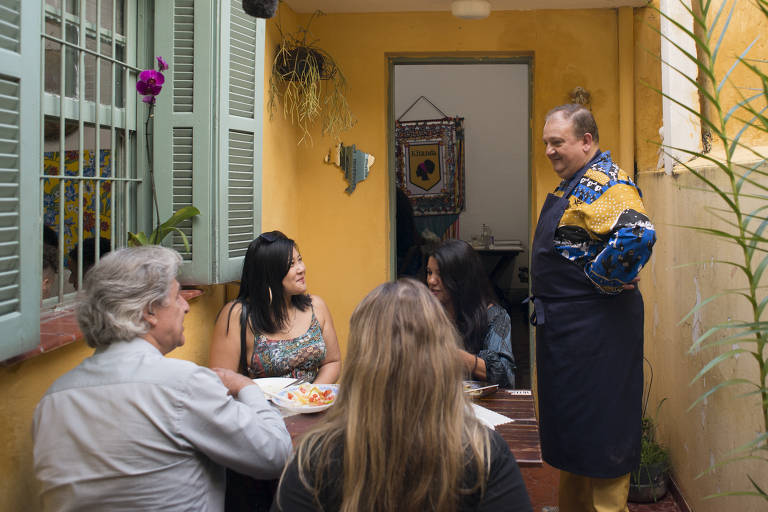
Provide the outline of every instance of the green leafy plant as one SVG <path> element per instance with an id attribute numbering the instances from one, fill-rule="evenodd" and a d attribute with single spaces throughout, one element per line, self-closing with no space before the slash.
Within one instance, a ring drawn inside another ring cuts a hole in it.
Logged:
<path id="1" fill-rule="evenodd" d="M 174 232 L 179 234 L 184 245 L 186 252 L 190 251 L 188 240 L 185 233 L 176 226 L 180 223 L 201 213 L 195 206 L 187 206 L 180 209 L 176 212 L 167 220 L 158 226 L 148 236 L 144 232 L 132 233 L 128 232 L 129 241 L 129 245 L 133 246 L 150 245 L 155 245 L 159 244 L 164 240 L 166 236 Z"/>
<path id="2" fill-rule="evenodd" d="M 745 355 L 755 363 L 748 374 L 742 374 L 711 386 L 692 404 L 691 409 L 714 393 L 733 386 L 749 388 L 742 396 L 759 398 L 763 423 L 761 432 L 701 474 L 706 474 L 725 464 L 748 460 L 767 462 L 768 442 L 768 354 L 766 350 L 768 327 L 765 271 L 768 266 L 768 194 L 766 157 L 757 148 L 742 141 L 745 132 L 768 134 L 768 118 L 765 114 L 768 100 L 768 75 L 763 69 L 767 61 L 748 57 L 754 41 L 738 56 L 723 78 L 716 77 L 716 65 L 722 57 L 721 46 L 738 2 L 724 0 L 716 10 L 710 0 L 692 0 L 693 9 L 680 2 L 693 15 L 694 29 L 688 29 L 658 9 L 658 13 L 694 40 L 697 46 L 697 55 L 687 52 L 664 35 L 660 34 L 679 49 L 698 68 L 699 80 L 687 77 L 698 90 L 704 108 L 699 112 L 658 91 L 699 119 L 704 132 L 711 134 L 713 149 L 712 153 L 695 151 L 668 146 L 663 147 L 681 152 L 706 163 L 715 170 L 714 176 L 689 162 L 678 161 L 702 184 L 701 189 L 719 199 L 719 205 L 705 208 L 724 228 L 720 229 L 700 226 L 684 226 L 736 248 L 735 257 L 716 261 L 716 264 L 729 267 L 742 276 L 746 287 L 722 290 L 702 301 L 692 309 L 683 321 L 721 299 L 735 299 L 745 301 L 747 316 L 712 325 L 693 344 L 689 352 L 695 353 L 705 348 L 714 349 L 717 353 L 695 376 L 692 383 L 704 378 L 712 369 Z M 748 495 L 760 497 L 768 502 L 768 493 L 748 474 L 753 490 L 717 493 L 711 496 Z M 740 67 L 760 86 L 751 88 L 732 83 L 732 71 Z M 732 104 L 726 104 L 725 85 L 734 86 L 740 98 Z M 754 0 L 758 8 L 768 17 L 768 0 Z M 736 154 L 737 150 L 750 156 L 748 162 Z"/>
<path id="3" fill-rule="evenodd" d="M 648 367 L 647 385 L 643 391 L 642 415 L 641 424 L 641 440 L 640 461 L 638 467 L 630 473 L 630 501 L 645 502 L 655 501 L 660 498 L 666 493 L 668 476 L 670 468 L 670 459 L 668 450 L 656 439 L 656 427 L 660 410 L 667 398 L 663 398 L 658 404 L 653 417 L 649 416 L 647 410 L 653 379 L 653 369 L 649 359 L 643 358 Z"/>
<path id="4" fill-rule="evenodd" d="M 308 27 L 316 17 L 323 15 L 322 11 L 315 11 L 305 27 L 299 27 L 294 33 L 285 33 L 279 23 L 275 25 L 281 37 L 273 63 L 269 86 L 268 108 L 272 117 L 278 101 L 282 101 L 284 117 L 288 118 L 301 129 L 299 144 L 312 141 L 309 129 L 318 120 L 322 120 L 322 133 L 338 138 L 340 133 L 352 127 L 355 123 L 346 98 L 347 84 L 345 78 L 332 56 L 318 46 Z"/>

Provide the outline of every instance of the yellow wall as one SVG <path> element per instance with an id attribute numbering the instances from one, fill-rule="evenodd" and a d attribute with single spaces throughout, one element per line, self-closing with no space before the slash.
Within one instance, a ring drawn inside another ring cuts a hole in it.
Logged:
<path id="1" fill-rule="evenodd" d="M 539 142 L 545 111 L 568 100 L 568 93 L 576 86 L 586 87 L 592 94 L 594 111 L 600 123 L 603 148 L 618 150 L 617 10 L 575 10 L 571 11 L 541 11 L 495 12 L 485 21 L 461 21 L 448 13 L 332 14 L 316 18 L 310 28 L 321 47 L 332 55 L 346 76 L 350 88 L 348 100 L 358 125 L 341 135 L 343 141 L 375 156 L 376 161 L 367 180 L 359 184 L 350 196 L 343 191 L 346 187 L 341 170 L 321 161 L 333 141 L 321 135 L 319 129 L 313 130 L 314 146 L 297 148 L 298 179 L 292 202 L 298 205 L 299 224 L 296 237 L 306 261 L 310 290 L 324 297 L 331 308 L 344 349 L 348 330 L 347 322 L 354 307 L 366 293 L 389 277 L 390 228 L 388 198 L 389 185 L 388 124 L 388 57 L 436 55 L 445 56 L 528 55 L 533 57 L 534 77 L 532 144 L 533 194 L 531 205 L 534 219 L 546 194 L 556 186 L 557 180 Z M 285 4 L 281 4 L 279 18 L 306 23 L 310 15 L 293 13 Z M 276 20 L 268 22 L 268 34 L 274 33 Z M 275 128 L 266 121 L 265 134 Z"/>
<path id="2" fill-rule="evenodd" d="M 298 139 L 298 130 L 283 116 L 282 105 L 278 104 L 271 116 L 268 108 L 269 96 L 269 78 L 271 73 L 273 49 L 277 46 L 279 35 L 274 22 L 268 22 L 265 45 L 267 49 L 264 67 L 264 78 L 265 82 L 262 160 L 262 232 L 277 229 L 282 231 L 289 237 L 301 242 L 298 236 L 300 208 L 297 192 L 302 186 L 301 179 L 301 170 L 296 149 L 296 143 Z M 284 32 L 295 30 L 296 22 L 295 15 L 286 8 L 281 14 L 281 21 Z"/>
<path id="3" fill-rule="evenodd" d="M 713 260 L 738 257 L 729 245 L 677 227 L 681 225 L 718 226 L 704 208 L 719 205 L 713 195 L 690 190 L 699 183 L 689 172 L 679 167 L 673 176 L 657 171 L 658 147 L 649 141 L 659 141 L 658 131 L 662 124 L 661 99 L 657 93 L 639 84 L 636 90 L 636 143 L 639 179 L 646 205 L 658 230 L 658 241 L 650 262 L 641 275 L 646 308 L 646 354 L 653 365 L 654 377 L 650 409 L 654 409 L 660 399 L 668 398 L 660 412 L 660 438 L 670 449 L 675 479 L 695 512 L 720 512 L 724 510 L 756 511 L 765 509 L 765 502 L 755 498 L 733 497 L 704 500 L 705 496 L 719 492 L 752 490 L 746 475 L 751 474 L 763 487 L 767 486 L 765 464 L 737 463 L 720 468 L 713 474 L 696 479 L 697 475 L 716 461 L 723 460 L 726 453 L 752 439 L 762 429 L 757 398 L 736 398 L 744 388 L 720 391 L 687 413 L 687 408 L 706 390 L 730 378 L 745 376 L 757 381 L 757 367 L 746 355 L 716 368 L 702 381 L 689 385 L 690 381 L 718 351 L 709 349 L 688 354 L 694 339 L 712 325 L 730 318 L 749 318 L 746 303 L 734 298 L 728 298 L 679 324 L 693 306 L 720 290 L 743 286 L 738 274 L 732 268 L 713 264 Z M 768 33 L 768 25 L 751 2 L 740 2 L 725 40 L 716 72 L 721 78 L 741 51 L 759 34 Z M 652 27 L 658 27 L 658 15 L 651 9 L 637 9 L 636 14 L 636 73 L 638 80 L 660 88 L 660 63 L 649 53 L 659 54 L 659 37 Z M 744 141 L 763 146 L 763 155 L 768 148 L 768 137 L 748 132 Z M 724 103 L 729 107 L 740 97 L 730 85 L 724 88 Z M 732 75 L 734 83 L 755 87 L 746 72 L 738 71 Z M 750 55 L 765 58 L 768 54 L 767 41 L 760 41 Z M 706 176 L 725 186 L 719 172 L 703 167 Z M 715 10 L 722 2 L 713 2 Z M 742 153 L 738 159 L 750 159 Z"/>
<path id="4" fill-rule="evenodd" d="M 0 402 L 0 471 L 0 511 L 37 511 L 40 505 L 37 499 L 37 486 L 32 469 L 32 450 L 31 425 L 35 406 L 49 386 L 60 376 L 73 368 L 93 352 L 83 341 L 78 341 L 46 354 L 40 355 L 7 368 L 0 368 L 0 388 L 2 395 Z M 204 295 L 190 301 L 190 310 L 185 319 L 185 345 L 171 352 L 169 356 L 193 361 L 207 366 L 211 334 L 215 317 L 224 302 L 224 285 L 207 287 Z"/>
<path id="5" fill-rule="evenodd" d="M 349 315 L 362 296 L 390 276 L 388 113 L 388 57 L 424 55 L 528 55 L 533 57 L 532 180 L 531 217 L 535 219 L 543 199 L 557 183 L 539 139 L 547 109 L 568 101 L 568 91 L 580 85 L 592 93 L 594 111 L 600 127 L 602 148 L 618 151 L 618 118 L 617 12 L 613 10 L 494 12 L 486 21 L 460 21 L 445 13 L 330 15 L 316 19 L 311 27 L 321 46 L 335 57 L 350 83 L 349 103 L 358 121 L 356 127 L 344 134 L 341 140 L 377 157 L 370 176 L 349 196 L 341 170 L 322 161 L 333 141 L 314 130 L 314 146 L 297 148 L 298 132 L 277 110 L 272 121 L 265 112 L 263 138 L 262 229 L 280 229 L 297 240 L 307 264 L 309 290 L 324 297 L 332 312 L 343 348 L 347 339 Z M 695 501 L 696 512 L 722 510 L 722 502 L 701 502 L 701 496 L 742 482 L 742 475 L 725 470 L 717 480 L 692 478 L 709 461 L 709 446 L 716 453 L 733 443 L 728 433 L 731 418 L 745 418 L 744 410 L 727 400 L 712 399 L 703 418 L 698 410 L 688 414 L 683 411 L 700 390 L 687 388 L 687 382 L 702 361 L 685 355 L 692 335 L 675 325 L 695 296 L 694 275 L 683 276 L 671 266 L 696 259 L 695 251 L 708 249 L 706 243 L 688 244 L 667 225 L 699 209 L 681 201 L 683 180 L 655 173 L 657 150 L 648 140 L 658 140 L 662 109 L 655 94 L 638 85 L 635 94 L 636 155 L 647 205 L 660 230 L 660 242 L 642 281 L 647 305 L 647 346 L 657 374 L 653 400 L 663 396 L 675 397 L 662 411 L 662 435 L 672 448 L 676 472 L 686 495 Z M 29 431 L 34 406 L 50 383 L 91 352 L 80 342 L 0 371 L 0 419 L 4 434 L 0 448 L 0 510 L 32 510 L 36 508 Z M 187 346 L 171 354 L 206 365 L 210 331 L 214 316 L 225 300 L 223 287 L 214 287 L 194 303 L 186 320 Z M 645 50 L 658 51 L 658 36 L 647 26 L 659 22 L 650 9 L 635 10 L 635 79 L 659 84 L 658 63 Z M 292 30 L 310 16 L 295 13 L 282 3 L 280 17 L 284 30 Z M 267 22 L 266 81 L 277 39 L 275 20 Z M 734 32 L 744 38 L 757 33 L 744 23 L 751 22 L 750 15 L 738 14 Z M 711 275 L 702 273 L 699 283 L 709 283 Z M 741 38 L 730 47 L 741 48 Z"/>

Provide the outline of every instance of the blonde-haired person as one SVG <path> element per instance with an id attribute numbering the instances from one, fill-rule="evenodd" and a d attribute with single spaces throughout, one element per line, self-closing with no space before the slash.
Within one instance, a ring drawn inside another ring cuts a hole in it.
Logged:
<path id="1" fill-rule="evenodd" d="M 284 471 L 274 508 L 279 511 L 327 510 L 356 511 L 451 511 L 480 510 L 531 511 L 531 504 L 517 464 L 506 443 L 499 435 L 483 426 L 474 416 L 462 385 L 463 367 L 459 354 L 459 337 L 440 304 L 423 284 L 410 278 L 378 286 L 357 307 L 352 315 L 348 349 L 336 405 L 330 409 L 326 421 L 303 438 L 297 452 Z"/>

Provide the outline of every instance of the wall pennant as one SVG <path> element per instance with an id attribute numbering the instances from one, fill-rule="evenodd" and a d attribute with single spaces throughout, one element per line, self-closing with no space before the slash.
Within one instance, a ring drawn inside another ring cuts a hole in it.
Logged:
<path id="1" fill-rule="evenodd" d="M 446 117 L 442 119 L 409 121 L 397 121 L 395 128 L 395 156 L 397 185 L 409 196 L 416 216 L 459 214 L 465 206 L 464 161 L 464 119 L 459 117 Z"/>

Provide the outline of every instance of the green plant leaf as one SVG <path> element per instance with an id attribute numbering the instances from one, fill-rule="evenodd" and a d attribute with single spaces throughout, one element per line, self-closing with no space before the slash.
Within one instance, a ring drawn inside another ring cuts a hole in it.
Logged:
<path id="1" fill-rule="evenodd" d="M 707 298 L 699 304 L 695 306 L 678 322 L 678 326 L 682 325 L 685 321 L 702 308 L 707 304 L 723 296 L 732 295 L 744 295 L 743 293 L 737 290 L 731 290 L 725 290 L 717 293 Z"/>
<path id="2" fill-rule="evenodd" d="M 755 38 L 741 54 L 737 58 L 734 62 L 729 70 L 728 70 L 719 84 L 716 90 L 719 92 L 727 81 L 733 71 L 743 60 L 746 55 L 757 42 L 758 38 Z M 729 22 L 734 9 L 737 2 L 733 2 L 731 13 L 729 15 Z M 721 34 L 721 41 L 725 34 L 725 28 Z"/>
<path id="3" fill-rule="evenodd" d="M 690 382 L 689 384 L 693 384 L 707 373 L 713 368 L 724 361 L 730 359 L 739 354 L 746 353 L 750 353 L 747 349 L 738 348 L 737 349 L 733 349 L 723 353 L 708 362 L 697 374 Z"/>
<path id="4" fill-rule="evenodd" d="M 747 475 L 748 478 L 759 494 L 761 496 L 765 499 L 768 499 L 768 494 L 760 488 L 760 487 L 754 480 L 751 476 L 752 475 Z"/>
<path id="5" fill-rule="evenodd" d="M 706 469 L 695 476 L 694 478 L 698 479 L 708 474 L 712 473 L 721 467 L 722 467 L 735 462 L 751 460 L 757 460 L 766 461 L 763 458 L 755 455 L 748 455 L 746 456 L 730 457 L 712 464 Z"/>
<path id="6" fill-rule="evenodd" d="M 764 327 L 761 329 L 741 332 L 736 335 L 702 344 L 699 348 L 703 349 L 712 348 L 725 345 L 730 345 L 746 343 L 750 344 L 754 343 L 758 345 L 765 343 L 765 339 L 759 336 L 766 331 Z M 753 338 L 752 335 L 756 335 Z"/>
<path id="7" fill-rule="evenodd" d="M 173 227 L 186 220 L 200 214 L 200 210 L 193 206 L 186 206 L 176 211 L 170 218 L 160 225 L 160 228 L 166 228 Z"/>
<path id="8" fill-rule="evenodd" d="M 755 386 L 754 383 L 747 379 L 742 379 L 738 378 L 736 379 L 730 379 L 720 383 L 717 385 L 711 388 L 697 398 L 686 410 L 686 412 L 690 412 L 698 404 L 706 399 L 711 395 L 720 389 L 740 384 L 745 384 Z"/>
<path id="9" fill-rule="evenodd" d="M 721 29 L 719 37 L 712 52 L 712 57 L 710 62 L 713 66 L 716 61 L 724 38 L 731 21 L 735 8 L 737 2 L 733 2 L 733 3 L 724 24 L 723 28 Z M 727 2 L 723 2 L 723 8 Z"/>
<path id="10" fill-rule="evenodd" d="M 739 332 L 733 335 L 707 343 L 703 342 L 721 331 L 734 328 L 738 329 L 739 327 L 731 327 L 726 324 L 721 324 L 717 326 L 711 327 L 701 336 L 697 339 L 689 350 L 691 354 L 695 353 L 699 350 L 706 347 L 711 347 L 739 342 L 759 342 L 759 340 L 746 337 L 752 334 L 758 334 L 765 330 L 765 326 L 757 328 Z"/>
<path id="11" fill-rule="evenodd" d="M 185 233 L 178 228 L 174 227 L 170 228 L 168 228 L 172 231 L 174 231 L 178 233 L 181 237 L 182 242 L 185 248 L 185 252 L 188 253 L 190 252 L 190 248 L 189 246 L 188 239 Z"/>
<path id="12" fill-rule="evenodd" d="M 133 233 L 129 232 L 128 234 L 129 244 L 131 246 L 138 246 L 149 245 L 148 238 L 144 232 Z"/>
<path id="13" fill-rule="evenodd" d="M 740 138 L 747 129 L 747 128 L 751 127 L 756 117 L 754 117 L 742 126 L 733 139 L 733 143 L 729 146 L 729 159 L 731 159 L 734 153 L 738 146 L 736 144 Z M 766 106 L 761 112 L 766 110 Z"/>
<path id="14" fill-rule="evenodd" d="M 653 90 L 662 96 L 668 99 L 688 112 L 700 120 L 700 122 L 710 128 L 714 134 L 716 134 L 720 139 L 724 139 L 722 130 L 708 119 L 700 114 L 700 113 L 679 100 L 665 93 L 661 90 L 653 86 L 646 82 L 640 81 L 643 85 Z M 684 74 L 674 66 L 660 59 L 663 63 L 681 74 Z M 683 150 L 681 147 L 681 150 L 690 152 L 692 154 L 696 154 L 689 150 Z"/>

